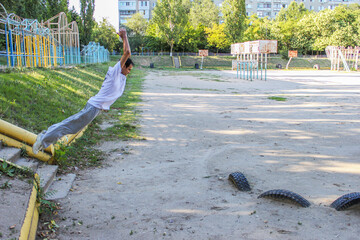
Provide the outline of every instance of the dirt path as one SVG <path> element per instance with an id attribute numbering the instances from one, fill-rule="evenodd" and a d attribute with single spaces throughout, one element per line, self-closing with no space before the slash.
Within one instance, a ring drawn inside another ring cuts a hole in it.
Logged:
<path id="1" fill-rule="evenodd" d="M 60 222 L 59 239 L 228 239 L 232 237 L 236 239 L 358 239 L 360 232 L 360 209 L 337 212 L 328 205 L 342 194 L 359 191 L 360 169 L 359 157 L 360 109 L 360 74 L 332 73 L 328 71 L 269 71 L 269 81 L 250 81 L 237 80 L 233 72 L 155 72 L 149 72 L 146 79 L 143 97 L 141 122 L 143 135 L 148 140 L 136 142 L 106 142 L 101 147 L 110 153 L 107 167 L 85 172 L 76 179 L 74 190 L 67 198 L 60 201 L 64 209 L 59 212 Z M 256 199 L 264 191 L 281 188 L 293 191 L 308 199 L 313 204 L 307 209 L 293 204 L 267 199 Z M 249 192 L 239 192 L 226 178 L 234 171 L 243 171 L 253 189 Z M 271 96 L 280 96 L 288 99 L 283 102 L 267 99 Z M 123 154 L 121 148 L 126 148 L 131 154 Z"/>

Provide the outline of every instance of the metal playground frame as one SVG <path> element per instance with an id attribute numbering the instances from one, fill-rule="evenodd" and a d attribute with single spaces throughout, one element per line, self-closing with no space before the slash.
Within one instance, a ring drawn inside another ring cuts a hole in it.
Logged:
<path id="1" fill-rule="evenodd" d="M 342 69 L 349 72 L 351 68 L 357 71 L 358 69 L 359 62 L 360 48 L 359 46 L 354 47 L 348 47 L 348 48 L 336 46 L 327 46 L 325 50 L 328 58 L 331 62 L 331 70 L 334 70 L 339 71 Z"/>
<path id="2" fill-rule="evenodd" d="M 15 67 L 53 67 L 80 64 L 83 62 L 88 63 L 94 63 L 108 61 L 110 60 L 109 52 L 103 47 L 98 44 L 92 43 L 84 47 L 85 51 L 80 52 L 80 46 L 78 24 L 74 21 L 68 24 L 66 14 L 62 12 L 44 22 L 40 22 L 35 19 L 24 19 L 12 13 L 8 14 L 6 10 L 0 2 L 0 66 Z M 82 54 L 84 61 L 82 62 Z"/>
<path id="3" fill-rule="evenodd" d="M 232 69 L 236 68 L 237 72 L 237 78 L 248 80 L 259 79 L 266 80 L 267 76 L 267 53 L 277 53 L 277 40 L 257 40 L 255 41 L 251 41 L 240 43 L 236 43 L 231 45 L 231 54 L 236 55 L 237 59 L 232 61 Z"/>

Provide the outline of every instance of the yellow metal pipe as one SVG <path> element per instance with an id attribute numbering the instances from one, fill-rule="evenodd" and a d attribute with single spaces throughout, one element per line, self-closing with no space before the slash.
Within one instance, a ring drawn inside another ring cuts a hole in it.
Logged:
<path id="1" fill-rule="evenodd" d="M 30 151 L 27 150 L 28 154 L 30 155 L 29 153 L 33 154 L 31 146 L 35 143 L 37 135 L 19 127 L 0 119 L 0 133 L 4 134 L 4 138 L 6 137 L 11 140 L 15 139 L 27 143 L 22 145 L 20 141 L 18 145 L 19 147 L 20 148 L 24 145 L 29 145 Z M 61 138 L 59 141 L 60 142 L 66 145 L 70 145 L 73 142 L 75 142 L 75 139 L 80 138 L 83 134 L 87 128 L 87 126 L 82 129 L 82 130 L 75 134 L 68 135 Z M 53 156 L 55 155 L 55 149 L 57 149 L 60 147 L 58 145 L 54 144 L 43 150 L 49 153 Z"/>
<path id="2" fill-rule="evenodd" d="M 81 137 L 87 128 L 87 126 L 85 127 L 77 133 L 76 134 L 68 135 L 65 136 L 60 139 L 59 142 L 63 143 L 61 144 L 69 145 L 73 143 L 76 139 Z M 60 147 L 57 145 L 55 145 L 55 149 L 57 149 Z"/>
<path id="3" fill-rule="evenodd" d="M 35 143 L 37 136 L 37 135 L 19 127 L 7 122 L 0 119 L 0 133 L 1 133 L 12 138 L 22 141 L 31 146 Z M 47 148 L 43 150 L 45 151 L 53 155 L 54 155 L 54 147 L 55 146 L 51 145 Z"/>
<path id="4" fill-rule="evenodd" d="M 50 164 L 53 162 L 53 159 L 51 155 L 41 152 L 37 153 L 39 154 L 34 154 L 32 151 L 32 147 L 29 146 L 23 143 L 6 136 L 2 134 L 0 134 L 0 141 L 1 141 L 8 146 L 18 148 L 24 148 L 29 156 L 32 157 L 36 158 L 42 161 L 47 162 Z"/>

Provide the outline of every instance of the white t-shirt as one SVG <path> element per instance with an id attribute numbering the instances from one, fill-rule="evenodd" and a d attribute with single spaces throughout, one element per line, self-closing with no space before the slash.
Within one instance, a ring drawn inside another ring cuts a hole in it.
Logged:
<path id="1" fill-rule="evenodd" d="M 120 61 L 113 67 L 109 67 L 107 74 L 101 88 L 97 94 L 89 99 L 88 103 L 97 108 L 105 110 L 109 110 L 111 105 L 123 94 L 125 88 L 126 82 L 126 76 L 121 73 L 121 65 Z"/>

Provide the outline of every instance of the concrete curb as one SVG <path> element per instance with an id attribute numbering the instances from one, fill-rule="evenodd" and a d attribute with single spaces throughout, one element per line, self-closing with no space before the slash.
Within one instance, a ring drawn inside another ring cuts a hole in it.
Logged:
<path id="1" fill-rule="evenodd" d="M 34 180 L 34 184 L 29 200 L 27 209 L 23 223 L 22 227 L 21 228 L 19 240 L 34 240 L 36 237 L 37 228 L 38 224 L 39 217 L 39 213 L 38 209 L 40 205 L 41 204 L 37 202 L 37 188 L 39 188 L 39 176 L 35 173 Z"/>

